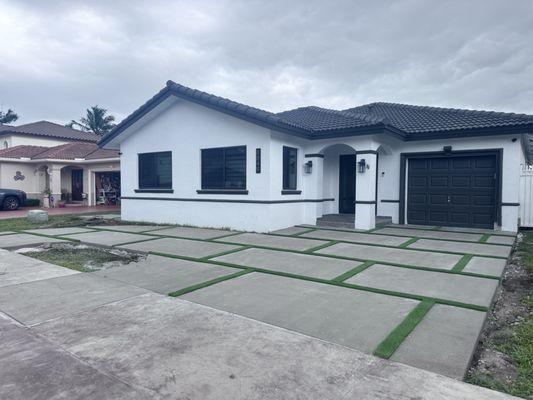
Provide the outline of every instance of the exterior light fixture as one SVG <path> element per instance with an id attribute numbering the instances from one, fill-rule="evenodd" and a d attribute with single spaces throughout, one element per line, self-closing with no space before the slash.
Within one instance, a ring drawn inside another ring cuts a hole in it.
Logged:
<path id="1" fill-rule="evenodd" d="M 364 173 L 366 169 L 368 169 L 371 167 L 367 164 L 365 159 L 361 159 L 358 163 L 358 169 L 359 173 Z"/>
<path id="2" fill-rule="evenodd" d="M 444 153 L 447 154 L 451 153 L 452 149 L 452 146 L 444 146 L 443 149 Z"/>
<path id="3" fill-rule="evenodd" d="M 304 172 L 307 174 L 311 174 L 313 165 L 312 161 L 307 161 L 304 165 Z"/>

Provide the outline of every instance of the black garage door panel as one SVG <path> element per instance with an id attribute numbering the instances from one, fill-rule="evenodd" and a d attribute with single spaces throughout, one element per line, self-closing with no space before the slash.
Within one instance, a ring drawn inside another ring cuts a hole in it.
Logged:
<path id="1" fill-rule="evenodd" d="M 475 156 L 464 155 L 428 158 L 414 158 L 409 160 L 408 171 L 407 222 L 412 224 L 429 225 L 493 228 L 495 219 L 496 199 L 496 181 L 497 163 L 495 155 Z"/>

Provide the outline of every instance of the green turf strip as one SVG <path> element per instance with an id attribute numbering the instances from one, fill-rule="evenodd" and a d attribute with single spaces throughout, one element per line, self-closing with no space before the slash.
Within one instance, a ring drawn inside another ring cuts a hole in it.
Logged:
<path id="1" fill-rule="evenodd" d="M 416 327 L 419 324 L 435 303 L 433 300 L 424 300 L 416 306 L 396 328 L 380 343 L 374 352 L 376 356 L 387 359 L 390 358 L 405 339 Z"/>
<path id="2" fill-rule="evenodd" d="M 479 240 L 480 243 L 486 243 L 488 239 L 489 239 L 491 235 L 489 234 L 483 234 L 481 238 Z"/>
<path id="3" fill-rule="evenodd" d="M 172 297 L 177 297 L 187 293 L 207 287 L 215 284 L 221 282 L 241 276 L 255 271 L 251 269 L 246 269 L 229 275 L 225 275 L 208 281 L 204 282 L 185 288 L 179 290 L 174 292 L 167 294 Z"/>
<path id="4" fill-rule="evenodd" d="M 452 269 L 451 271 L 454 272 L 462 272 L 463 270 L 473 257 L 473 255 L 471 254 L 467 254 L 462 257 Z"/>
<path id="5" fill-rule="evenodd" d="M 371 266 L 375 264 L 376 263 L 371 261 L 367 261 L 362 264 L 361 264 L 354 268 L 332 279 L 332 281 L 337 282 L 342 282 L 348 279 L 365 270 Z"/>
<path id="6" fill-rule="evenodd" d="M 202 260 L 208 260 L 214 258 L 219 257 L 230 254 L 242 251 L 248 249 L 252 248 L 251 246 L 245 245 L 247 246 L 243 246 L 236 249 L 229 250 L 211 255 L 205 256 L 206 257 L 201 257 Z"/>
<path id="7" fill-rule="evenodd" d="M 304 251 L 304 253 L 312 253 L 319 250 L 332 246 L 340 242 L 336 240 L 331 240 L 324 244 L 319 245 L 311 248 Z M 322 239 L 320 240 L 325 240 L 323 239 Z"/>
<path id="8" fill-rule="evenodd" d="M 398 246 L 400 248 L 406 248 L 410 245 L 414 243 L 420 239 L 419 237 L 413 237 Z"/>

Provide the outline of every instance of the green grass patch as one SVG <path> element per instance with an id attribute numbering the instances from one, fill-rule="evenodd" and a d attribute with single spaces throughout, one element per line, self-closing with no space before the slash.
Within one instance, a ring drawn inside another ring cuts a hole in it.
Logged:
<path id="1" fill-rule="evenodd" d="M 46 262 L 82 272 L 89 272 L 100 269 L 102 265 L 108 262 L 118 261 L 126 263 L 137 261 L 139 257 L 138 255 L 124 252 L 116 253 L 102 248 L 81 246 L 71 245 L 57 244 L 43 251 L 27 252 L 24 255 Z"/>
<path id="2" fill-rule="evenodd" d="M 354 268 L 332 279 L 333 282 L 342 282 L 348 279 L 365 270 L 371 266 L 375 264 L 376 263 L 371 261 L 367 261 L 362 264 L 361 264 Z"/>
<path id="3" fill-rule="evenodd" d="M 398 247 L 402 248 L 406 248 L 410 245 L 414 243 L 420 239 L 419 237 L 414 237 L 412 238 L 411 238 L 405 242 L 399 245 Z"/>
<path id="4" fill-rule="evenodd" d="M 229 275 L 225 275 L 208 281 L 204 282 L 185 288 L 167 294 L 172 297 L 177 297 L 193 291 L 201 289 L 230 279 L 236 278 L 243 275 L 250 273 L 254 271 L 253 269 L 246 269 Z"/>
<path id="5" fill-rule="evenodd" d="M 83 216 L 94 215 L 101 215 L 106 214 L 106 212 L 93 212 L 95 213 L 61 215 L 50 215 L 48 222 L 36 223 L 32 223 L 25 217 L 0 220 L 0 231 L 10 231 L 25 230 L 43 228 L 53 228 L 72 227 L 83 226 L 87 224 L 86 220 L 82 218 Z"/>
<path id="6" fill-rule="evenodd" d="M 528 272 L 533 273 L 533 231 L 523 231 L 523 236 L 522 240 L 517 249 L 520 254 L 523 264 L 528 271 Z"/>
<path id="7" fill-rule="evenodd" d="M 462 257 L 452 269 L 451 271 L 454 272 L 461 272 L 471 260 L 473 257 L 473 255 L 471 254 L 467 254 Z"/>
<path id="8" fill-rule="evenodd" d="M 518 376 L 510 385 L 508 389 L 509 394 L 526 398 L 531 398 L 533 395 L 533 317 L 529 316 L 523 321 L 509 328 L 510 333 L 505 340 L 493 345 L 495 349 L 509 356 L 517 368 Z"/>
<path id="9" fill-rule="evenodd" d="M 479 240 L 480 243 L 486 243 L 488 239 L 489 239 L 491 235 L 489 234 L 483 234 Z"/>
<path id="10" fill-rule="evenodd" d="M 416 327 L 436 302 L 429 300 L 424 300 L 416 306 L 398 326 L 380 343 L 374 352 L 374 355 L 386 359 L 390 358 L 405 339 Z"/>

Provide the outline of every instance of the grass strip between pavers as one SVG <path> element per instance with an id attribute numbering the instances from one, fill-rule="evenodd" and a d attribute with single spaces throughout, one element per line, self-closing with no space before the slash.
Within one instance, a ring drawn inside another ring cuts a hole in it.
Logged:
<path id="1" fill-rule="evenodd" d="M 407 241 L 403 243 L 398 246 L 400 248 L 406 248 L 410 245 L 414 243 L 420 239 L 419 237 L 413 237 L 407 240 Z"/>
<path id="2" fill-rule="evenodd" d="M 401 344 L 423 319 L 436 302 L 429 300 L 424 300 L 415 307 L 405 318 L 377 347 L 373 354 L 379 357 L 386 359 L 390 358 Z"/>
<path id="3" fill-rule="evenodd" d="M 78 239 L 74 239 L 62 236 L 56 235 L 56 236 L 38 233 L 32 232 L 26 232 L 20 231 L 19 234 L 22 233 L 35 236 L 44 237 L 52 239 L 59 239 L 67 241 L 76 242 L 80 242 L 80 240 Z"/>
<path id="4" fill-rule="evenodd" d="M 146 242 L 149 241 L 157 240 L 157 238 L 156 238 L 148 237 L 150 238 L 132 241 L 121 243 L 116 244 L 111 246 L 112 247 L 117 247 L 129 245 L 133 244 Z"/>
<path id="5" fill-rule="evenodd" d="M 432 301 L 436 303 L 487 312 L 488 307 L 474 304 L 464 303 L 456 301 L 430 297 L 426 296 L 388 290 L 354 284 L 333 281 L 324 279 L 301 275 L 278 271 L 255 267 L 250 267 L 214 260 L 206 260 L 184 256 L 181 256 L 158 252 L 151 252 L 149 253 L 166 257 L 215 265 L 244 270 L 251 272 L 256 272 L 313 282 L 370 292 L 397 297 L 412 299 L 422 301 Z"/>
<path id="6" fill-rule="evenodd" d="M 336 240 L 331 240 L 326 243 L 310 248 L 304 251 L 304 253 L 312 253 L 319 250 L 332 246 L 340 242 Z M 322 241 L 325 239 L 321 239 Z"/>
<path id="7" fill-rule="evenodd" d="M 215 284 L 221 282 L 235 278 L 255 271 L 251 269 L 247 269 L 231 274 L 222 276 L 214 279 L 184 288 L 174 292 L 167 294 L 172 297 L 177 297 L 187 293 L 207 287 Z"/>
<path id="8" fill-rule="evenodd" d="M 223 256 L 246 250 L 251 248 L 253 247 L 246 245 L 248 246 L 242 246 L 236 249 L 229 250 L 210 255 L 203 257 L 199 258 L 202 260 L 208 260 L 214 258 Z"/>
<path id="9" fill-rule="evenodd" d="M 489 239 L 491 235 L 489 234 L 483 234 L 481 238 L 479 239 L 479 243 L 486 243 L 488 239 Z M 489 242 L 488 244 L 490 244 Z"/>
<path id="10" fill-rule="evenodd" d="M 343 282 L 348 279 L 365 270 L 371 266 L 376 264 L 377 263 L 371 261 L 367 261 L 350 270 L 332 279 L 333 282 Z"/>
<path id="11" fill-rule="evenodd" d="M 465 254 L 457 263 L 452 269 L 451 271 L 454 272 L 462 272 L 463 270 L 473 257 L 473 255 L 471 254 Z"/>

